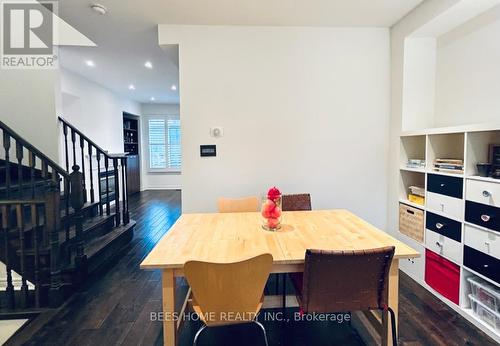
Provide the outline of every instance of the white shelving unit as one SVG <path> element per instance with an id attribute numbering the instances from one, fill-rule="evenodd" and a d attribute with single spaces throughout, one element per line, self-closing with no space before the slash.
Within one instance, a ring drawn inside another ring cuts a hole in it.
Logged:
<path id="1" fill-rule="evenodd" d="M 400 137 L 399 197 L 399 202 L 424 211 L 424 219 L 429 212 L 440 215 L 439 211 L 429 209 L 427 204 L 428 180 L 430 174 L 455 177 L 462 179 L 463 196 L 461 202 L 461 218 L 450 218 L 461 223 L 460 259 L 463 258 L 465 230 L 465 226 L 471 226 L 498 236 L 500 233 L 465 221 L 465 214 L 467 194 L 467 183 L 469 179 L 481 182 L 485 184 L 500 184 L 500 180 L 487 177 L 479 177 L 476 168 L 477 163 L 488 162 L 489 144 L 500 144 L 500 125 L 474 125 L 466 127 L 456 127 L 403 132 Z M 436 250 L 426 246 L 426 239 L 421 243 L 400 233 L 400 239 L 421 252 L 422 256 L 418 259 L 401 262 L 401 269 L 416 280 L 423 286 L 490 336 L 500 343 L 500 333 L 476 317 L 472 312 L 468 296 L 470 292 L 469 284 L 467 278 L 471 276 L 477 276 L 493 284 L 500 290 L 500 282 L 496 282 L 470 269 L 463 264 L 463 260 L 459 262 L 454 258 L 447 257 L 443 252 L 439 255 L 460 266 L 460 272 L 459 305 L 454 303 L 444 297 L 425 282 L 425 252 L 426 248 L 436 253 Z M 443 173 L 434 171 L 433 163 L 436 158 L 460 159 L 464 160 L 464 174 Z M 426 187 L 426 203 L 422 206 L 408 201 L 408 188 L 411 184 Z M 406 168 L 405 164 L 410 159 L 416 159 L 427 160 L 425 169 Z M 440 214 L 449 218 L 448 214 Z"/>
<path id="2" fill-rule="evenodd" d="M 465 156 L 464 144 L 465 140 L 465 133 L 447 133 L 443 134 L 433 134 L 427 135 L 427 142 L 426 161 L 427 171 L 438 174 L 455 176 L 460 174 L 438 172 L 433 169 L 435 159 L 459 159 L 463 160 Z"/>

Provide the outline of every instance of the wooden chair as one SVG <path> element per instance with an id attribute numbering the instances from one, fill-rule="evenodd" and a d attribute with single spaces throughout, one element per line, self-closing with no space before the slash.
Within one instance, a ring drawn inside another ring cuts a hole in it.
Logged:
<path id="1" fill-rule="evenodd" d="M 196 333 L 193 344 L 196 345 L 201 332 L 207 327 L 214 327 L 245 323 L 255 323 L 261 328 L 267 346 L 267 337 L 265 328 L 255 319 L 262 306 L 264 297 L 264 287 L 272 268 L 273 258 L 271 254 L 263 254 L 237 263 L 212 263 L 196 261 L 186 262 L 184 266 L 184 274 L 191 288 L 193 296 L 193 308 L 204 324 Z"/>
<path id="2" fill-rule="evenodd" d="M 388 313 L 390 313 L 391 320 L 393 345 L 397 345 L 396 324 L 394 311 L 388 305 L 389 272 L 393 257 L 395 248 L 393 246 L 375 249 L 350 251 L 340 251 L 306 250 L 304 273 L 290 275 L 296 291 L 301 313 L 325 313 L 359 311 L 376 310 L 382 310 L 384 324 L 383 345 L 387 344 Z"/>
<path id="3" fill-rule="evenodd" d="M 259 210 L 259 198 L 251 196 L 253 197 L 239 198 L 240 199 L 218 198 L 218 211 L 221 213 L 246 212 L 255 212 Z"/>

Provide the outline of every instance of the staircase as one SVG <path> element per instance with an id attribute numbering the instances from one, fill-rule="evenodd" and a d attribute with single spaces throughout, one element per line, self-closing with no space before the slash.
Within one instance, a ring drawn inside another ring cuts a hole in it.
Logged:
<path id="1" fill-rule="evenodd" d="M 127 188 L 127 156 L 109 154 L 67 121 L 60 118 L 65 160 L 64 168 L 42 153 L 5 124 L 0 122 L 1 137 L 0 160 L 0 318 L 37 313 L 43 308 L 59 306 L 69 295 L 84 283 L 88 276 L 106 266 L 132 239 L 135 222 L 129 219 Z"/>

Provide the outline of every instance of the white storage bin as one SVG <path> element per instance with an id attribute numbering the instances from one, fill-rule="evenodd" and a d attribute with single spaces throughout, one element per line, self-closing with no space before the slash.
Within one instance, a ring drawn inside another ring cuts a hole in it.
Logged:
<path id="1" fill-rule="evenodd" d="M 474 315 L 475 315 L 481 320 L 487 324 L 491 326 L 498 332 L 500 332 L 500 314 L 490 309 L 484 305 L 471 294 L 469 294 L 469 297 Z"/>
<path id="2" fill-rule="evenodd" d="M 489 283 L 477 277 L 470 277 L 467 279 L 471 286 L 472 296 L 479 301 L 484 305 L 498 313 L 500 313 L 500 289 Z"/>

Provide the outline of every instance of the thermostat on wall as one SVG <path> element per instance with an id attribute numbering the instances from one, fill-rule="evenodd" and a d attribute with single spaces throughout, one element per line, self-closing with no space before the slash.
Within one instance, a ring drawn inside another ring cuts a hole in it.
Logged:
<path id="1" fill-rule="evenodd" d="M 203 157 L 215 157 L 216 155 L 216 145 L 200 145 L 200 156 Z"/>
<path id="2" fill-rule="evenodd" d="M 211 128 L 210 129 L 210 135 L 213 137 L 218 138 L 223 136 L 224 135 L 224 131 L 222 127 L 213 127 Z"/>

